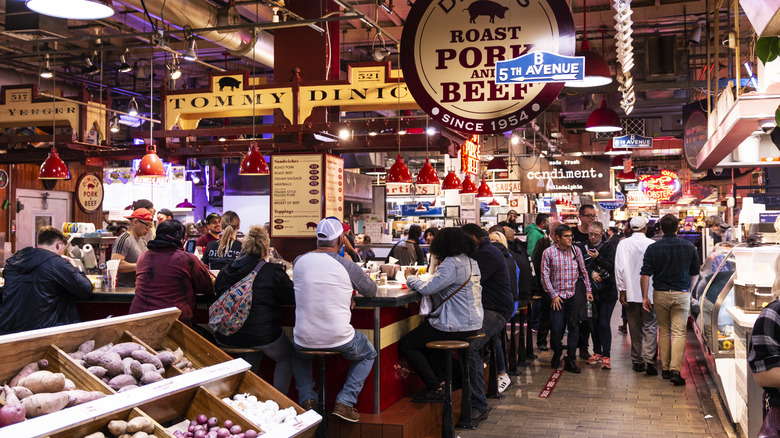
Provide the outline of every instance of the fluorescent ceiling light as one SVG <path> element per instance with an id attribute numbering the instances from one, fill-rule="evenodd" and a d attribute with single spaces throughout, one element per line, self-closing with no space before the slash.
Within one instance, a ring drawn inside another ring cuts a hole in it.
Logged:
<path id="1" fill-rule="evenodd" d="M 110 0 L 28 0 L 26 6 L 31 10 L 40 14 L 64 19 L 87 20 L 103 19 L 113 16 L 115 12 L 111 5 Z"/>

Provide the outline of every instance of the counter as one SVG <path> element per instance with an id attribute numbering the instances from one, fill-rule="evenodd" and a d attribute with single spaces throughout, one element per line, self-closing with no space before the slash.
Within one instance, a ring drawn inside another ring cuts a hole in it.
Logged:
<path id="1" fill-rule="evenodd" d="M 763 389 L 757 385 L 754 379 L 747 360 L 748 351 L 753 327 L 759 315 L 758 313 L 746 313 L 737 307 L 727 307 L 726 310 L 733 319 L 735 327 L 734 346 L 735 353 L 734 366 L 734 396 L 737 408 L 733 419 L 739 426 L 745 436 L 757 436 L 763 421 Z"/>

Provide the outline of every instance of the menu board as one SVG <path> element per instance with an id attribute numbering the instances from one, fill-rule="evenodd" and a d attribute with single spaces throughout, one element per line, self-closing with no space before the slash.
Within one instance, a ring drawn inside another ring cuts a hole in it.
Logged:
<path id="1" fill-rule="evenodd" d="M 325 217 L 333 216 L 343 221 L 344 189 L 344 160 L 340 157 L 329 154 L 325 156 Z"/>
<path id="2" fill-rule="evenodd" d="M 292 154 L 286 155 L 273 154 L 271 158 L 271 215 L 272 229 L 271 233 L 273 237 L 314 237 L 317 224 L 322 217 L 322 204 L 324 185 L 323 154 Z"/>

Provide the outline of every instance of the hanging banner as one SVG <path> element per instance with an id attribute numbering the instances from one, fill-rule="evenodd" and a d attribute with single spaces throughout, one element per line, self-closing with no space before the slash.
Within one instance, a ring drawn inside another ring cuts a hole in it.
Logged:
<path id="1" fill-rule="evenodd" d="M 496 83 L 501 84 L 579 81 L 584 80 L 584 72 L 585 58 L 582 56 L 570 57 L 542 51 L 530 53 L 507 61 L 497 61 Z"/>
<path id="2" fill-rule="evenodd" d="M 487 181 L 494 194 L 511 192 L 524 193 L 611 192 L 615 186 L 614 176 L 610 169 L 611 158 L 563 157 L 559 158 L 519 157 L 518 161 L 520 169 L 529 169 L 521 172 L 522 180 Z"/>
<path id="3" fill-rule="evenodd" d="M 417 0 L 413 5 L 407 17 L 401 40 L 401 65 L 409 90 L 422 109 L 440 123 L 454 130 L 474 134 L 487 134 L 507 131 L 518 127 L 537 117 L 555 100 L 564 87 L 563 83 L 522 82 L 502 84 L 496 83 L 497 63 L 537 52 L 546 52 L 553 55 L 573 56 L 575 51 L 575 31 L 569 6 L 565 0 L 479 0 L 468 3 L 451 0 Z M 538 68 L 543 73 L 547 68 L 543 65 Z"/>
<path id="4" fill-rule="evenodd" d="M 625 205 L 626 198 L 624 194 L 619 191 L 614 192 L 615 201 L 598 201 L 598 205 L 603 209 L 608 210 L 617 210 Z"/>
<path id="5" fill-rule="evenodd" d="M 653 146 L 653 138 L 631 134 L 618 137 L 613 137 L 613 149 L 619 149 L 652 148 Z"/>

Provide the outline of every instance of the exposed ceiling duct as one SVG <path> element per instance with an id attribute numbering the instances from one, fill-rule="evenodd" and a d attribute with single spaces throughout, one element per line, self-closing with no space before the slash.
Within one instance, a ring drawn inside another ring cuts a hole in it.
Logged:
<path id="1" fill-rule="evenodd" d="M 145 0 L 148 12 L 152 17 L 160 19 L 174 26 L 181 28 L 188 26 L 194 29 L 199 29 L 242 24 L 242 19 L 235 7 L 223 8 L 218 8 L 203 0 Z M 256 32 L 256 38 L 253 38 L 252 30 L 246 29 L 225 31 L 198 31 L 197 36 L 226 48 L 234 55 L 246 56 L 253 60 L 269 67 L 274 67 L 274 44 L 273 35 L 267 32 L 261 31 Z M 125 5 L 139 11 L 143 11 L 141 0 L 121 0 Z"/>

